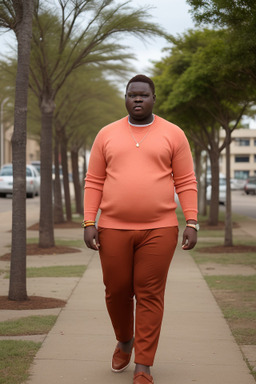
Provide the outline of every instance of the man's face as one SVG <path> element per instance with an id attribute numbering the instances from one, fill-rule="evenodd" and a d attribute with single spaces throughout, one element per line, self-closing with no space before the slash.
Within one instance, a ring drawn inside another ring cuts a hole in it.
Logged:
<path id="1" fill-rule="evenodd" d="M 125 98 L 125 102 L 126 108 L 130 116 L 131 123 L 138 124 L 146 124 L 152 122 L 152 114 L 153 108 L 155 101 L 155 96 L 152 91 L 148 83 L 140 82 L 133 82 L 129 84 Z"/>

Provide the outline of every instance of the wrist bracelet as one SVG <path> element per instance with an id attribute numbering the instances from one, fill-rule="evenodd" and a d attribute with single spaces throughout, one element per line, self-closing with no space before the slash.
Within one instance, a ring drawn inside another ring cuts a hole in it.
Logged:
<path id="1" fill-rule="evenodd" d="M 87 221 L 84 221 L 81 223 L 81 227 L 84 228 L 88 227 L 89 226 L 95 226 L 95 224 L 96 222 L 92 220 L 85 220 Z"/>

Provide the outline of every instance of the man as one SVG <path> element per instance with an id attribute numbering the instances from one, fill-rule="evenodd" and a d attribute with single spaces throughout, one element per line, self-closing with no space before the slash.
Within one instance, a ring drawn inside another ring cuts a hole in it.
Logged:
<path id="1" fill-rule="evenodd" d="M 88 170 L 85 181 L 84 214 L 84 241 L 89 248 L 99 250 L 103 273 L 103 279 L 106 289 L 106 304 L 118 342 L 112 358 L 112 372 L 122 372 L 129 366 L 133 346 L 135 350 L 135 370 L 133 380 L 133 384 L 145 384 L 154 383 L 149 369 L 153 364 L 159 338 L 163 314 L 165 285 L 169 267 L 177 244 L 178 232 L 178 223 L 175 211 L 177 205 L 174 200 L 174 187 L 179 197 L 180 203 L 187 222 L 183 235 L 182 248 L 187 251 L 195 246 L 197 239 L 197 190 L 190 147 L 184 133 L 180 128 L 152 113 L 156 97 L 154 85 L 151 79 L 143 75 L 136 75 L 127 84 L 125 99 L 128 116 L 105 127 L 99 132 L 92 147 Z M 94 223 L 99 207 L 101 211 L 97 229 Z M 134 333 L 134 302 L 136 303 L 135 318 L 135 336 Z"/>

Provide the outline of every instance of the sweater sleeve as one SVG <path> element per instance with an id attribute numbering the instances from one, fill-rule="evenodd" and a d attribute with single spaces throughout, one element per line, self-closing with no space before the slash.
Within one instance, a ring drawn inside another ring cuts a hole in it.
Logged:
<path id="1" fill-rule="evenodd" d="M 190 219 L 197 220 L 197 184 L 194 171 L 192 155 L 188 141 L 183 131 L 180 131 L 179 139 L 175 148 L 174 155 L 172 161 L 172 165 L 174 181 L 175 190 L 179 197 L 179 199 L 186 221 Z"/>
<path id="2" fill-rule="evenodd" d="M 101 201 L 103 188 L 106 176 L 106 164 L 103 151 L 102 136 L 100 132 L 96 137 L 92 147 L 90 157 L 88 169 L 85 180 L 84 205 L 84 220 L 95 220 Z"/>

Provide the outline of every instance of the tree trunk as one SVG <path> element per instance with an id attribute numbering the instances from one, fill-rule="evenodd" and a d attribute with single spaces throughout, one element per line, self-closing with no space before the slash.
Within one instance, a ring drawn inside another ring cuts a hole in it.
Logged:
<path id="1" fill-rule="evenodd" d="M 213 150 L 208 154 L 210 155 L 211 167 L 211 178 L 212 176 L 211 182 L 212 188 L 210 206 L 209 219 L 208 224 L 213 226 L 218 225 L 219 209 L 219 154 L 218 150 Z"/>
<path id="2" fill-rule="evenodd" d="M 13 189 L 12 212 L 12 237 L 11 260 L 9 290 L 9 299 L 18 301 L 27 300 L 26 277 L 26 130 L 28 90 L 29 78 L 29 71 L 30 49 L 32 33 L 33 0 L 24 0 L 22 3 L 22 14 L 15 17 L 19 20 L 15 31 L 18 42 L 18 57 L 16 81 L 15 101 L 14 122 L 14 131 L 12 139 L 13 165 Z"/>
<path id="3" fill-rule="evenodd" d="M 83 213 L 82 205 L 81 190 L 81 185 L 79 177 L 79 169 L 78 160 L 79 156 L 78 155 L 78 151 L 72 150 L 71 151 L 72 173 L 73 177 L 74 189 L 75 193 L 76 211 L 77 213 L 82 215 Z"/>
<path id="4" fill-rule="evenodd" d="M 53 214 L 52 189 L 52 130 L 53 116 L 55 105 L 53 101 L 48 97 L 44 97 L 41 104 L 42 123 L 41 134 L 41 154 L 40 158 L 41 162 L 41 175 L 40 198 L 40 210 L 39 233 L 39 247 L 48 248 L 55 245 L 54 237 Z"/>
<path id="5" fill-rule="evenodd" d="M 59 168 L 59 144 L 57 136 L 55 139 L 54 158 L 55 170 L 54 189 L 54 223 L 62 223 L 65 221 L 64 217 L 62 199 L 61 184 Z"/>
<path id="6" fill-rule="evenodd" d="M 231 133 L 229 129 L 227 129 L 226 132 L 227 139 L 226 154 L 226 207 L 225 228 L 225 234 L 224 245 L 227 246 L 233 246 L 232 225 L 232 210 L 231 197 L 230 176 L 230 149 L 231 137 Z"/>
<path id="7" fill-rule="evenodd" d="M 68 166 L 67 153 L 67 141 L 65 137 L 65 132 L 61 140 L 61 158 L 63 175 L 63 179 L 64 193 L 65 199 L 66 217 L 67 221 L 72 221 L 72 217 L 71 202 L 69 184 Z"/>

